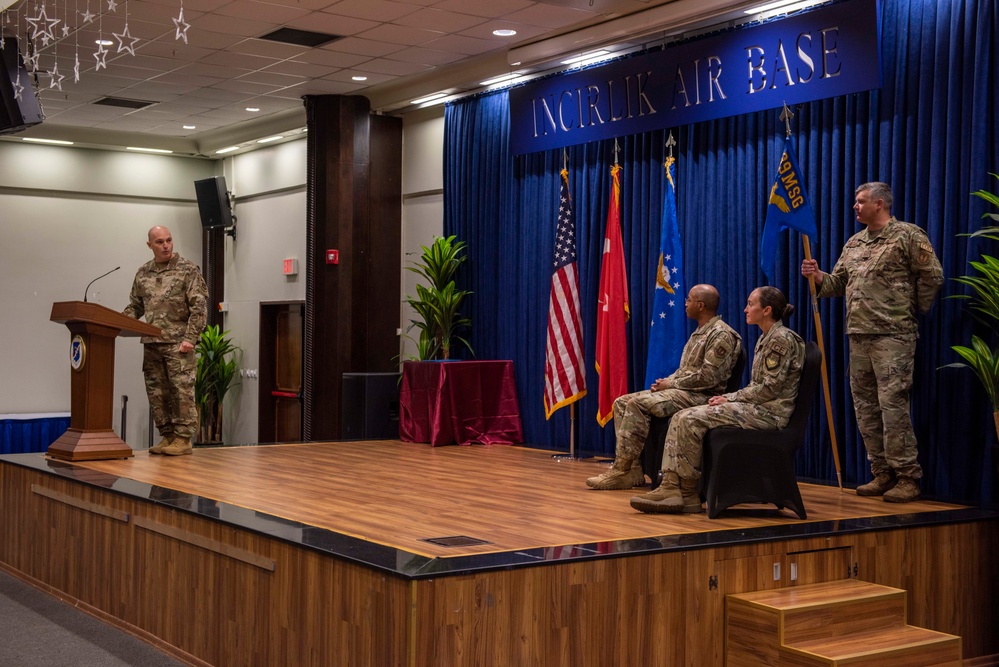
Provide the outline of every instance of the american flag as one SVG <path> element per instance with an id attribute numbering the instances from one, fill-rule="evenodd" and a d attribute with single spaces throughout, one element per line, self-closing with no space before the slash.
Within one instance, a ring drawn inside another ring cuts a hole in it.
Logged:
<path id="1" fill-rule="evenodd" d="M 554 249 L 547 338 L 545 373 L 545 394 L 544 401 L 547 419 L 558 409 L 583 397 L 586 393 L 583 365 L 583 352 L 576 252 L 575 223 L 568 187 L 568 172 L 564 168 L 561 173 L 560 203 Z"/>

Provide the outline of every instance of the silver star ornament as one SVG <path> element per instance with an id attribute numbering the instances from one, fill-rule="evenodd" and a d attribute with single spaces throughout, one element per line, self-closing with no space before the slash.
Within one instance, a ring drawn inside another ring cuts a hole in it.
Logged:
<path id="1" fill-rule="evenodd" d="M 182 40 L 186 45 L 188 42 L 187 31 L 191 26 L 184 20 L 183 7 L 181 5 L 179 16 L 173 19 L 173 21 L 176 27 L 176 33 L 175 40 Z"/>

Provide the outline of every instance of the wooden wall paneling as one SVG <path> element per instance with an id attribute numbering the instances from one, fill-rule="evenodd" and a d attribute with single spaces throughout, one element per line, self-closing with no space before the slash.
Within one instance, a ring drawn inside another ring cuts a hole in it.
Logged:
<path id="1" fill-rule="evenodd" d="M 569 562 L 411 581 L 164 505 L 184 502 L 178 492 L 154 486 L 154 503 L 101 489 L 113 477 L 92 469 L 85 471 L 89 485 L 0 462 L 0 561 L 97 614 L 170 645 L 173 653 L 216 665 L 279 664 L 314 665 L 436 665 L 527 664 L 564 665 L 653 664 L 723 667 L 724 593 L 768 586 L 774 560 L 800 563 L 799 577 L 838 577 L 845 561 L 856 560 L 859 579 L 906 589 L 909 623 L 962 636 L 965 657 L 999 654 L 994 624 L 999 596 L 992 557 L 999 549 L 996 520 L 767 542 Z M 146 530 L 141 525 L 170 525 L 171 531 Z M 609 554 L 618 543 L 606 542 L 597 549 Z M 659 538 L 668 546 L 674 537 Z"/>

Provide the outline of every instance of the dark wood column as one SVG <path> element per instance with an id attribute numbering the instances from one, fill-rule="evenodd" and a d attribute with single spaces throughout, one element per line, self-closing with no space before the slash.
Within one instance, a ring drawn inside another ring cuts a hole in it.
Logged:
<path id="1" fill-rule="evenodd" d="M 308 121 L 306 306 L 303 405 L 303 440 L 339 439 L 341 427 L 341 381 L 344 372 L 372 372 L 392 370 L 399 345 L 396 330 L 399 325 L 401 245 L 401 119 L 372 116 L 367 98 L 355 96 L 307 96 L 305 100 Z M 327 262 L 327 251 L 338 251 L 338 263 Z"/>

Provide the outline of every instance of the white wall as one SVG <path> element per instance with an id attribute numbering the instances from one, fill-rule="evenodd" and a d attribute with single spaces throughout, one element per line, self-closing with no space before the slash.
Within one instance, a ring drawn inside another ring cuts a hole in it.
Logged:
<path id="1" fill-rule="evenodd" d="M 234 212 L 238 218 L 235 241 L 227 236 L 225 259 L 225 297 L 229 310 L 224 316 L 224 325 L 242 352 L 240 385 L 234 389 L 224 408 L 226 415 L 223 436 L 225 442 L 238 444 L 257 442 L 259 382 L 244 371 L 260 369 L 260 303 L 305 300 L 306 242 L 306 140 L 298 140 L 245 154 L 226 161 L 224 169 L 228 186 L 236 198 Z M 293 277 L 282 275 L 283 262 L 285 258 L 298 259 L 299 274 Z"/>
<path id="2" fill-rule="evenodd" d="M 200 221 L 192 181 L 222 173 L 235 197 L 236 239 L 226 237 L 224 326 L 242 350 L 241 369 L 259 370 L 260 303 L 305 300 L 306 143 L 304 138 L 219 161 L 27 144 L 0 140 L 0 332 L 0 414 L 70 411 L 67 329 L 48 320 L 52 302 L 82 299 L 87 282 L 119 264 L 123 268 L 96 283 L 89 293 L 90 300 L 120 311 L 124 307 L 135 270 L 152 255 L 145 245 L 147 229 L 156 224 L 171 228 L 178 253 L 200 264 L 202 250 Z M 436 107 L 404 117 L 402 262 L 443 231 L 442 171 L 443 108 Z M 129 396 L 125 440 L 134 448 L 145 448 L 149 443 L 148 408 L 141 373 L 141 346 L 135 338 L 120 338 L 116 348 L 114 429 L 120 432 L 120 395 Z M 257 380 L 243 376 L 226 404 L 225 442 L 234 444 L 257 442 Z M 281 271 L 285 258 L 299 259 L 299 276 L 286 278 Z M 415 294 L 415 273 L 402 271 L 402 294 Z M 400 326 L 404 331 L 411 316 L 401 311 Z"/>
<path id="3" fill-rule="evenodd" d="M 0 142 L 0 329 L 0 413 L 70 412 L 69 334 L 64 326 L 49 321 L 52 302 L 83 300 L 85 287 L 93 278 L 119 265 L 122 269 L 95 283 L 88 293 L 89 300 L 119 311 L 125 307 L 135 270 L 152 256 L 145 244 L 149 227 L 162 224 L 172 230 L 177 251 L 200 264 L 201 230 L 192 181 L 214 175 L 215 163 L 203 160 Z M 128 419 L 124 439 L 137 449 L 148 446 L 148 409 L 141 371 L 141 346 L 137 338 L 119 338 L 116 346 L 114 430 L 120 432 L 120 395 L 128 395 Z"/>
<path id="4" fill-rule="evenodd" d="M 430 244 L 434 237 L 443 234 L 443 154 L 444 110 L 440 105 L 404 116 L 403 128 L 403 163 L 402 260 L 404 268 L 411 261 L 419 258 L 421 246 Z M 417 273 L 402 270 L 402 298 L 416 294 Z M 401 327 L 404 335 L 413 316 L 412 311 L 407 305 L 401 304 Z M 404 336 L 402 340 L 402 359 L 416 355 L 416 345 Z M 415 336 L 418 332 L 414 330 L 409 334 Z"/>

